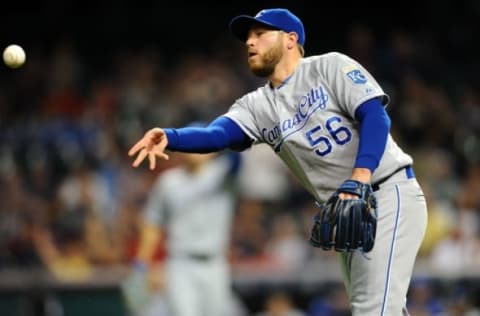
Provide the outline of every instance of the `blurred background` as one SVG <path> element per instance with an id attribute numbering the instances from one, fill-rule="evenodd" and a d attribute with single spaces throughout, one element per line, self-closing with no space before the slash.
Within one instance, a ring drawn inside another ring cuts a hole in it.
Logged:
<path id="1" fill-rule="evenodd" d="M 254 14 L 264 8 L 287 7 L 302 19 L 306 29 L 306 56 L 338 50 L 356 59 L 372 73 L 392 99 L 387 109 L 392 119 L 392 133 L 399 144 L 415 158 L 414 169 L 429 201 L 429 227 L 418 259 L 408 299 L 411 315 L 480 315 L 480 85 L 479 75 L 480 2 L 438 0 L 373 7 L 360 3 L 347 7 L 335 7 L 323 2 L 291 1 L 232 1 L 227 4 L 144 1 L 38 1 L 27 6 L 4 3 L 0 15 L 0 48 L 16 43 L 26 49 L 26 65 L 14 71 L 0 64 L 0 315 L 133 315 L 122 290 L 137 250 L 141 210 L 154 180 L 177 162 L 173 159 L 151 173 L 146 166 L 134 170 L 126 151 L 150 127 L 179 127 L 193 120 L 210 120 L 226 111 L 236 98 L 264 83 L 250 74 L 245 62 L 243 46 L 228 33 L 228 21 L 237 14 Z M 349 315 L 335 254 L 310 247 L 307 241 L 315 204 L 268 148 L 259 146 L 244 152 L 236 193 L 237 203 L 229 251 L 235 295 L 231 315 L 252 315 L 266 309 L 293 309 L 308 315 Z M 160 243 L 154 260 L 162 262 L 167 254 Z"/>

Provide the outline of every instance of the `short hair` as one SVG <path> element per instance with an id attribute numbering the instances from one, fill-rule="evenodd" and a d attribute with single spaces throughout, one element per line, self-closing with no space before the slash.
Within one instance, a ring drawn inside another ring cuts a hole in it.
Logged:
<path id="1" fill-rule="evenodd" d="M 299 43 L 297 43 L 297 46 L 300 53 L 303 58 L 305 54 L 305 52 L 304 47 Z"/>

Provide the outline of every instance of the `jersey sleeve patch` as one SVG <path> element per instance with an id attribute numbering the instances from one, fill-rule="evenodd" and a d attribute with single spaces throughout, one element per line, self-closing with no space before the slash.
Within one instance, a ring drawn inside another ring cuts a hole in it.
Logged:
<path id="1" fill-rule="evenodd" d="M 347 75 L 351 80 L 354 84 L 364 84 L 367 82 L 367 78 L 363 75 L 361 71 L 357 69 L 356 69 L 347 73 Z"/>
<path id="2" fill-rule="evenodd" d="M 347 77 L 355 84 L 365 84 L 367 81 L 367 77 L 354 65 L 349 65 L 342 68 L 342 72 L 346 74 Z"/>

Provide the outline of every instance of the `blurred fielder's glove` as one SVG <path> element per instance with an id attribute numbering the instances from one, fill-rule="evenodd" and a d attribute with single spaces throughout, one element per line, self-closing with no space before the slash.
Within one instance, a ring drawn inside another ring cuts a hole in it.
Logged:
<path id="1" fill-rule="evenodd" d="M 343 252 L 353 251 L 359 249 L 364 252 L 368 252 L 373 248 L 376 234 L 377 212 L 377 204 L 370 185 L 354 180 L 346 180 L 337 190 L 325 203 L 319 204 L 320 210 L 314 218 L 314 224 L 311 232 L 310 243 L 315 247 L 321 248 L 325 250 L 329 250 L 333 247 L 336 251 Z M 359 199 L 345 199 L 343 200 L 339 198 L 340 193 L 346 193 L 357 195 Z"/>

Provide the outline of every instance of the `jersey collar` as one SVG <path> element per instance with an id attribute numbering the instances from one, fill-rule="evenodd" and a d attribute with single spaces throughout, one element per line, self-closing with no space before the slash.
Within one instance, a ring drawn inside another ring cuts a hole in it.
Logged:
<path id="1" fill-rule="evenodd" d="M 288 83 L 288 82 L 293 76 L 297 71 L 298 67 L 303 63 L 303 58 L 301 58 L 300 61 L 297 66 L 295 70 L 281 83 L 278 87 L 274 88 L 271 83 L 271 82 L 268 83 L 269 87 L 273 90 L 278 90 L 280 89 Z"/>
<path id="2" fill-rule="evenodd" d="M 269 86 L 272 90 L 276 90 L 280 89 L 290 80 L 293 75 L 293 73 L 287 77 L 278 87 L 274 88 L 271 83 L 272 82 L 269 82 Z"/>

